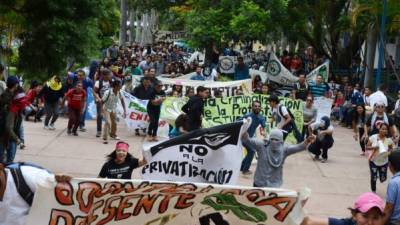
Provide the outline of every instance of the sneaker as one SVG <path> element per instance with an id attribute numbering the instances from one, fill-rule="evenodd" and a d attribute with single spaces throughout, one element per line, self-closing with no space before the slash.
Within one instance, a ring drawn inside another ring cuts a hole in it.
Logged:
<path id="1" fill-rule="evenodd" d="M 71 135 L 72 131 L 71 133 L 71 130 L 67 130 L 67 134 L 70 135 Z"/>
<path id="2" fill-rule="evenodd" d="M 100 137 L 101 136 L 101 132 L 97 132 L 96 135 L 96 137 Z"/>
<path id="3" fill-rule="evenodd" d="M 50 127 L 45 125 L 45 126 L 42 128 L 46 130 L 50 130 Z"/>
<path id="4" fill-rule="evenodd" d="M 121 139 L 117 136 L 111 136 L 111 138 L 113 138 L 115 140 L 119 140 Z"/>
<path id="5" fill-rule="evenodd" d="M 79 130 L 79 131 L 84 132 L 86 132 L 86 128 L 85 127 L 81 127 Z"/>
<path id="6" fill-rule="evenodd" d="M 78 136 L 78 133 L 76 132 L 71 133 L 74 135 L 72 136 Z"/>
<path id="7" fill-rule="evenodd" d="M 320 160 L 319 156 L 315 156 L 313 159 L 313 161 L 319 161 Z"/>
<path id="8" fill-rule="evenodd" d="M 49 126 L 49 130 L 55 130 L 56 128 L 55 129 L 54 124 L 50 124 Z"/>
<path id="9" fill-rule="evenodd" d="M 103 144 L 108 144 L 108 141 L 105 139 L 103 139 Z"/>
<path id="10" fill-rule="evenodd" d="M 21 151 L 22 150 L 25 148 L 25 144 L 23 143 L 21 143 L 19 147 L 20 147 Z"/>
<path id="11" fill-rule="evenodd" d="M 327 159 L 323 159 L 322 158 L 321 163 L 326 163 L 327 161 Z"/>
<path id="12" fill-rule="evenodd" d="M 242 171 L 242 174 L 245 175 L 250 175 L 253 173 L 249 170 L 245 171 Z"/>

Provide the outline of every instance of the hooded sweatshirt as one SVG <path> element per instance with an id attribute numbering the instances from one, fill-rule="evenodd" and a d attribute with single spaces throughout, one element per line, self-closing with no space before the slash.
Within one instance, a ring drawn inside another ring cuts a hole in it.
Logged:
<path id="1" fill-rule="evenodd" d="M 306 145 L 302 143 L 295 145 L 287 146 L 283 144 L 283 136 L 282 131 L 276 130 L 272 130 L 270 134 L 270 140 L 257 140 L 256 138 L 252 138 L 245 141 L 246 144 L 257 151 L 258 156 L 258 160 L 255 174 L 254 179 L 254 184 L 258 187 L 273 187 L 278 188 L 282 186 L 283 180 L 283 165 L 286 157 L 292 154 L 302 151 L 306 149 Z M 278 142 L 274 141 L 270 141 L 272 137 L 273 138 L 279 140 Z"/>

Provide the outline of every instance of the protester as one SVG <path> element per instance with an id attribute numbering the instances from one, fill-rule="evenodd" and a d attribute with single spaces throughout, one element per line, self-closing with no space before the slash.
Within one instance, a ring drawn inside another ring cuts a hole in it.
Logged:
<path id="1" fill-rule="evenodd" d="M 192 76 L 191 76 L 190 80 L 197 80 L 204 81 L 205 79 L 205 78 L 202 72 L 202 67 L 198 66 L 196 69 L 196 73 Z"/>
<path id="2" fill-rule="evenodd" d="M 311 134 L 313 134 L 317 136 L 316 140 L 313 144 L 309 146 L 309 151 L 315 155 L 314 160 L 319 161 L 319 160 L 323 163 L 327 162 L 328 156 L 328 151 L 333 145 L 334 141 L 333 136 L 332 138 L 334 127 L 330 124 L 330 120 L 328 116 L 323 116 L 320 121 L 315 122 L 308 127 L 310 135 Z M 321 152 L 322 154 L 322 159 L 320 160 Z"/>
<path id="3" fill-rule="evenodd" d="M 244 63 L 244 61 L 243 57 L 239 56 L 237 60 L 238 60 L 238 63 L 235 68 L 234 79 L 235 80 L 241 80 L 250 79 L 249 70 L 248 66 Z"/>
<path id="4" fill-rule="evenodd" d="M 380 123 L 384 123 L 389 125 L 389 134 L 388 132 L 389 137 L 394 137 L 392 138 L 397 139 L 397 137 L 398 133 L 393 120 L 385 111 L 385 106 L 383 102 L 376 102 L 374 106 L 374 111 L 369 117 L 366 123 L 365 129 L 368 133 L 369 137 L 370 136 L 379 132 L 378 126 Z"/>
<path id="5" fill-rule="evenodd" d="M 311 83 L 309 86 L 310 90 L 311 93 L 314 98 L 317 97 L 322 97 L 326 94 L 329 89 L 329 86 L 323 82 L 323 79 L 321 75 L 317 75 L 316 81 Z"/>
<path id="6" fill-rule="evenodd" d="M 188 102 L 181 108 L 183 112 L 187 114 L 189 126 L 188 127 L 188 131 L 192 131 L 201 128 L 202 124 L 202 118 L 204 111 L 204 100 L 208 97 L 209 93 L 209 90 L 202 86 L 200 86 L 196 88 L 197 94 L 191 97 L 190 98 Z"/>
<path id="7" fill-rule="evenodd" d="M 120 179 L 131 179 L 133 170 L 137 168 L 141 167 L 147 163 L 145 159 L 139 160 L 131 155 L 129 152 L 129 144 L 122 141 L 116 143 L 115 150 L 108 155 L 107 156 L 107 161 L 102 167 L 100 172 L 98 176 L 99 178 Z"/>
<path id="8" fill-rule="evenodd" d="M 44 122 L 44 129 L 49 130 L 55 130 L 55 128 L 54 124 L 58 118 L 59 112 L 59 102 L 60 100 L 63 96 L 64 95 L 62 87 L 63 87 L 60 78 L 57 76 L 53 76 L 46 84 L 43 88 L 39 94 L 39 97 L 43 96 L 44 100 L 44 106 L 46 114 L 46 116 Z"/>
<path id="9" fill-rule="evenodd" d="M 126 92 L 130 94 L 132 94 L 135 87 L 134 86 L 132 80 L 132 76 L 128 75 L 126 75 L 124 80 L 124 84 L 121 89 L 121 90 Z"/>
<path id="10" fill-rule="evenodd" d="M 72 179 L 70 176 L 62 175 L 54 175 L 47 170 L 33 165 L 21 163 L 7 166 L 4 164 L 0 163 L 0 224 L 9 225 L 24 225 L 32 203 L 33 197 L 38 187 L 39 186 L 52 187 L 54 182 L 68 182 Z M 24 187 L 28 188 L 28 195 L 22 196 L 19 189 Z M 12 171 L 20 171 L 16 173 L 12 173 Z M 15 174 L 21 174 L 19 175 L 13 175 Z"/>
<path id="11" fill-rule="evenodd" d="M 390 153 L 388 157 L 389 168 L 393 176 L 389 182 L 387 188 L 386 199 L 386 203 L 384 211 L 384 218 L 382 224 L 399 224 L 400 220 L 400 198 L 399 194 L 400 186 L 400 150 L 395 150 Z"/>
<path id="12" fill-rule="evenodd" d="M 292 119 L 287 108 L 283 105 L 278 102 L 280 102 L 279 98 L 275 95 L 271 95 L 269 99 L 269 104 L 271 108 L 273 121 L 277 123 L 276 127 L 281 130 L 282 130 L 283 134 L 283 139 L 286 140 L 287 136 L 292 132 L 293 128 Z"/>
<path id="13" fill-rule="evenodd" d="M 328 218 L 317 218 L 306 216 L 302 221 L 301 225 L 368 225 L 382 225 L 384 220 L 385 215 L 384 210 L 384 202 L 379 196 L 374 193 L 364 193 L 356 199 L 353 207 L 349 209 L 351 213 L 351 217 L 349 218 L 339 219 L 330 217 Z"/>
<path id="14" fill-rule="evenodd" d="M 392 139 L 386 137 L 388 133 L 389 127 L 387 123 L 381 123 L 378 125 L 379 133 L 373 135 L 369 137 L 367 145 L 367 149 L 372 151 L 368 157 L 369 161 L 370 173 L 371 177 L 370 182 L 372 192 L 376 192 L 376 183 L 379 174 L 379 179 L 382 184 L 387 179 L 387 175 L 388 161 L 387 156 L 383 156 L 383 160 L 379 154 L 393 150 L 394 144 Z"/>
<path id="15" fill-rule="evenodd" d="M 303 120 L 304 122 L 302 132 L 302 136 L 309 136 L 308 130 L 308 126 L 315 122 L 316 122 L 317 116 L 317 109 L 313 104 L 313 100 L 312 96 L 308 96 L 304 105 L 303 112 Z"/>
<path id="16" fill-rule="evenodd" d="M 155 86 L 150 95 L 150 100 L 148 104 L 147 105 L 147 110 L 150 120 L 148 128 L 148 135 L 147 140 L 150 141 L 158 141 L 157 136 L 158 125 L 161 111 L 161 105 L 162 103 L 165 99 L 166 95 L 164 91 L 162 89 L 162 83 L 158 82 Z"/>
<path id="17" fill-rule="evenodd" d="M 43 103 L 39 97 L 38 96 L 43 87 L 41 84 L 40 84 L 35 80 L 33 80 L 29 89 L 27 93 L 27 100 L 29 104 L 25 109 L 24 112 L 25 116 L 25 120 L 28 121 L 30 116 L 34 116 L 34 122 L 38 122 L 37 121 L 41 122 L 41 118 L 44 113 L 44 110 Z"/>
<path id="18" fill-rule="evenodd" d="M 353 112 L 352 119 L 352 125 L 354 133 L 353 137 L 356 141 L 360 141 L 359 142 L 362 152 L 360 155 L 364 156 L 365 152 L 366 142 L 368 138 L 368 135 L 365 130 L 365 125 L 367 121 L 367 119 L 365 105 L 361 104 L 360 104 L 356 106 L 356 110 Z"/>
<path id="19" fill-rule="evenodd" d="M 82 86 L 84 91 L 88 94 L 88 90 L 89 88 L 93 88 L 93 82 L 90 78 L 86 76 L 86 74 L 84 70 L 81 69 L 77 71 L 76 79 L 74 81 L 74 85 L 75 87 L 78 82 L 82 82 Z M 85 132 L 86 131 L 85 124 L 87 108 L 88 104 L 86 104 L 81 116 L 80 115 L 79 129 L 81 132 Z"/>
<path id="20" fill-rule="evenodd" d="M 175 122 L 175 126 L 169 133 L 169 137 L 172 138 L 179 136 L 183 134 L 188 133 L 188 116 L 185 114 L 181 114 L 176 118 Z"/>
<path id="21" fill-rule="evenodd" d="M 364 90 L 363 97 L 363 101 L 365 105 L 369 107 L 371 106 L 370 101 L 371 89 L 369 87 L 365 87 Z"/>
<path id="22" fill-rule="evenodd" d="M 114 80 L 112 83 L 112 88 L 107 90 L 102 97 L 103 111 L 105 122 L 103 129 L 103 143 L 108 145 L 108 136 L 116 140 L 120 140 L 116 133 L 117 129 L 117 125 L 116 121 L 117 117 L 117 113 L 118 101 L 120 101 L 123 108 L 123 116 L 125 119 L 126 113 L 125 102 L 120 92 L 121 86 L 121 82 L 118 80 Z"/>
<path id="23" fill-rule="evenodd" d="M 315 136 L 310 136 L 302 143 L 296 145 L 288 146 L 284 145 L 283 132 L 277 129 L 274 129 L 270 132 L 269 139 L 259 140 L 255 138 L 249 138 L 249 135 L 246 131 L 242 137 L 242 141 L 248 146 L 256 151 L 258 156 L 258 160 L 254 178 L 254 187 L 267 187 L 278 188 L 282 186 L 283 180 L 283 176 L 282 171 L 284 162 L 287 156 L 305 150 L 309 144 L 313 142 Z"/>
<path id="24" fill-rule="evenodd" d="M 251 123 L 247 131 L 250 138 L 252 138 L 255 136 L 256 130 L 259 126 L 261 126 L 260 131 L 261 136 L 265 136 L 264 128 L 266 127 L 266 118 L 261 112 L 261 103 L 258 101 L 253 101 L 252 106 L 252 112 L 246 114 L 241 118 L 251 118 Z M 245 147 L 247 151 L 246 157 L 243 159 L 240 171 L 245 175 L 247 175 L 251 174 L 250 168 L 255 152 L 255 150 L 251 148 L 252 147 L 246 144 L 248 143 L 243 143 L 243 147 Z"/>
<path id="25" fill-rule="evenodd" d="M 150 78 L 146 77 L 145 77 L 141 80 L 141 84 L 135 87 L 132 94 L 135 97 L 142 100 L 150 100 L 151 96 L 152 91 L 153 93 L 153 87 L 152 89 Z M 139 129 L 135 129 L 135 134 L 136 136 L 140 136 Z M 146 132 L 145 129 L 144 132 Z"/>
<path id="26" fill-rule="evenodd" d="M 96 126 L 97 124 L 97 130 L 96 137 L 100 137 L 101 136 L 102 128 L 103 110 L 103 106 L 102 97 L 103 97 L 105 92 L 111 88 L 112 78 L 112 74 L 110 70 L 108 69 L 101 69 L 99 75 L 100 73 L 101 77 L 98 81 L 95 82 L 93 94 L 96 103 L 97 121 Z"/>
<path id="27" fill-rule="evenodd" d="M 78 136 L 77 130 L 79 126 L 83 113 L 86 108 L 86 93 L 84 89 L 83 90 L 83 85 L 81 81 L 77 81 L 75 88 L 72 89 L 67 92 L 62 100 L 61 107 L 63 107 L 66 99 L 68 100 L 68 113 L 69 119 L 67 129 L 67 133 L 68 135 L 73 134 L 74 136 Z"/>
<path id="28" fill-rule="evenodd" d="M 258 93 L 256 92 L 261 92 L 262 87 L 263 83 L 260 75 L 256 75 L 253 79 L 252 84 L 252 88 L 253 92 Z"/>
<path id="29" fill-rule="evenodd" d="M 308 94 L 309 96 L 310 91 L 309 86 L 305 78 L 305 74 L 301 73 L 297 82 L 296 82 L 294 86 L 294 90 L 296 91 L 296 99 L 300 99 L 304 101 L 306 101 Z"/>

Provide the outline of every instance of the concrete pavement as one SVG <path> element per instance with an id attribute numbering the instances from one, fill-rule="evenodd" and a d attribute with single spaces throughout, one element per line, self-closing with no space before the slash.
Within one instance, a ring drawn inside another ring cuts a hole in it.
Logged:
<path id="1" fill-rule="evenodd" d="M 324 216 L 348 217 L 350 214 L 347 208 L 352 206 L 353 202 L 360 193 L 370 191 L 369 182 L 369 169 L 366 157 L 360 156 L 360 147 L 353 137 L 352 131 L 336 125 L 334 133 L 335 144 L 329 152 L 329 159 L 327 163 L 314 162 L 309 152 L 303 152 L 290 156 L 286 161 L 284 167 L 284 188 L 297 189 L 308 186 L 312 191 L 311 197 L 305 207 L 311 215 Z M 78 137 L 67 135 L 66 130 L 67 119 L 61 118 L 56 122 L 56 131 L 43 130 L 43 123 L 24 122 L 26 149 L 17 151 L 16 161 L 30 161 L 49 169 L 57 173 L 65 173 L 77 177 L 96 177 L 105 161 L 105 156 L 113 150 L 115 141 L 110 141 L 108 145 L 102 144 L 102 138 L 95 138 L 96 128 L 95 121 L 87 121 L 87 132 L 80 132 Z M 135 137 L 133 133 L 128 133 L 122 120 L 118 125 L 118 134 L 121 139 L 129 142 L 131 147 L 130 152 L 137 157 L 141 157 L 141 147 L 144 137 Z M 240 176 L 239 185 L 251 186 L 253 182 L 252 176 Z M 387 181 L 377 185 L 377 192 L 381 197 L 385 197 Z M 140 179 L 139 170 L 135 170 L 133 175 L 134 179 Z M 256 163 L 254 160 L 251 170 L 255 170 Z"/>

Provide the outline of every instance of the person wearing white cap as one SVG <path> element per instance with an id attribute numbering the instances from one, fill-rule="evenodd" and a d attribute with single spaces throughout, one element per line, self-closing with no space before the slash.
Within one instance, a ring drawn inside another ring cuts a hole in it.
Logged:
<path id="1" fill-rule="evenodd" d="M 384 203 L 382 199 L 374 193 L 368 192 L 359 196 L 355 202 L 353 207 L 349 208 L 351 212 L 351 217 L 343 219 L 331 218 L 315 218 L 306 216 L 301 224 L 302 225 L 379 225 L 383 224 L 384 212 Z"/>
<path id="2" fill-rule="evenodd" d="M 255 138 L 249 139 L 249 136 L 247 132 L 244 133 L 242 139 L 246 145 L 257 151 L 258 156 L 258 160 L 254 178 L 254 187 L 273 187 L 278 188 L 282 186 L 283 181 L 282 176 L 283 178 L 283 164 L 287 156 L 305 150 L 309 144 L 313 142 L 315 138 L 313 135 L 309 136 L 305 141 L 299 144 L 295 145 L 288 146 L 284 145 L 283 134 L 281 130 L 277 129 L 273 129 L 269 135 L 269 139 L 259 140 Z"/>
<path id="3" fill-rule="evenodd" d="M 396 142 L 398 134 L 397 135 L 397 130 L 392 118 L 385 112 L 385 106 L 384 102 L 376 102 L 374 105 L 374 111 L 367 120 L 364 129 L 367 133 L 370 136 L 379 132 L 378 129 L 377 125 L 381 123 L 385 123 L 389 125 L 389 131 L 388 135 L 393 138 L 394 141 Z"/>

